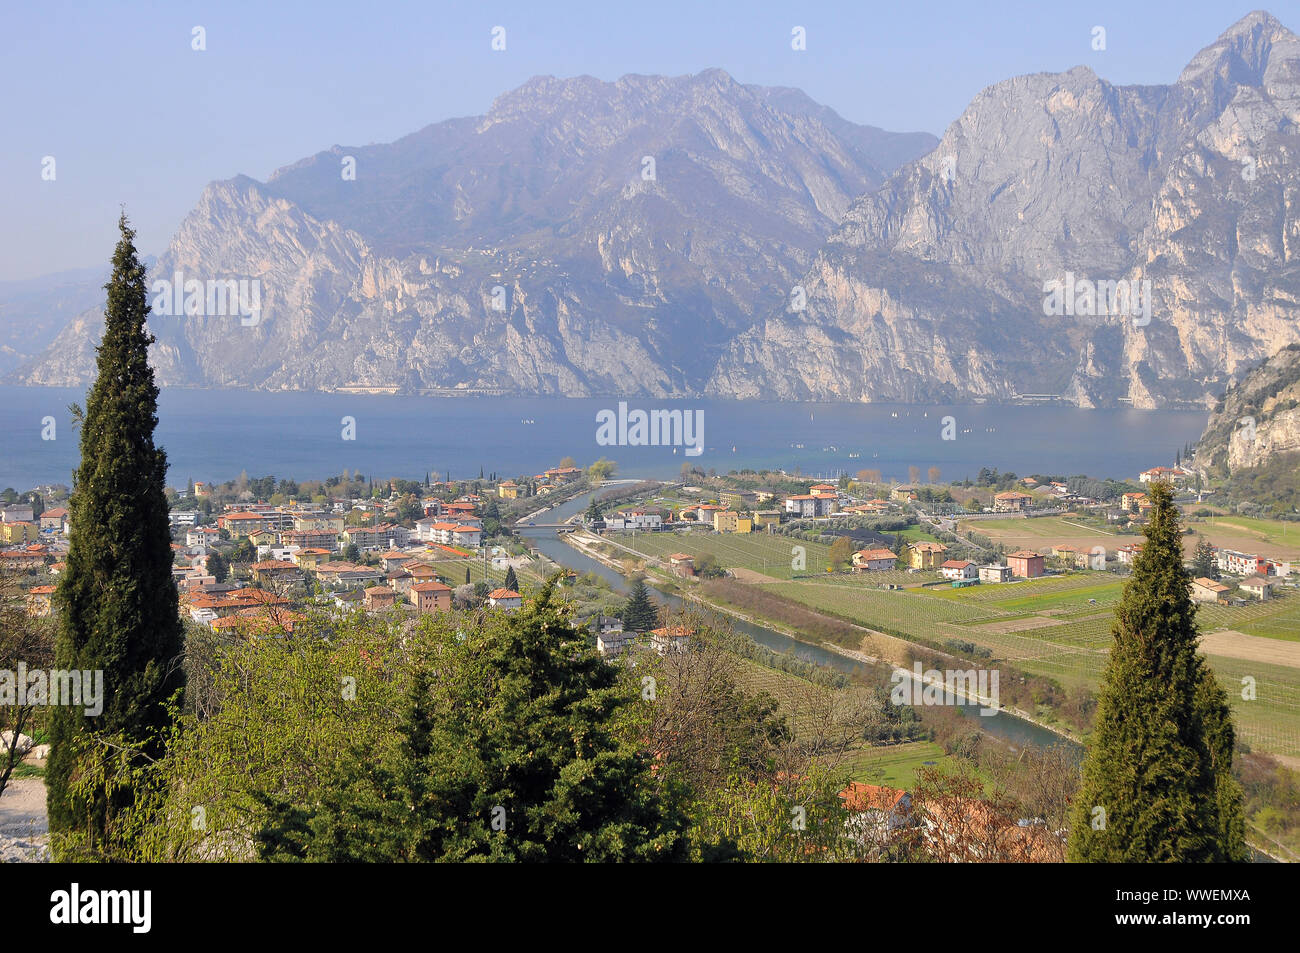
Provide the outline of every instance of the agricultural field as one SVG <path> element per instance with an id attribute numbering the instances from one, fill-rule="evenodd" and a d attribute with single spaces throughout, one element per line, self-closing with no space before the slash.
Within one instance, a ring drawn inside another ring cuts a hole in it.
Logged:
<path id="1" fill-rule="evenodd" d="M 1300 558 L 1300 523 L 1232 515 L 1201 518 L 1186 525 L 1220 547 L 1247 552 L 1257 552 L 1261 555 L 1286 560 Z"/>
<path id="2" fill-rule="evenodd" d="M 722 567 L 750 569 L 775 579 L 789 579 L 796 573 L 817 572 L 825 568 L 829 549 L 826 545 L 766 533 L 726 534 L 693 531 L 689 533 L 662 532 L 658 533 L 609 533 L 606 539 L 649 557 L 663 558 L 672 553 L 680 552 L 698 556 L 708 553 L 714 555 Z M 796 570 L 792 565 L 794 557 L 792 551 L 795 546 L 804 547 L 806 568 Z"/>
<path id="3" fill-rule="evenodd" d="M 1089 525 L 1075 518 L 1050 516 L 1029 518 L 1015 517 L 1004 519 L 974 520 L 959 523 L 959 530 L 963 535 L 973 532 L 1013 550 L 1023 548 L 1049 553 L 1052 545 L 1067 545 L 1084 549 L 1101 546 L 1111 551 L 1125 544 L 1140 541 L 1141 536 L 1117 534 L 1114 528 L 1103 529 Z"/>
<path id="4" fill-rule="evenodd" d="M 834 616 L 868 627 L 939 645 L 952 638 L 990 649 L 994 656 L 1028 672 L 1054 678 L 1071 691 L 1096 688 L 1110 649 L 1114 607 L 1122 592 L 1123 580 L 1108 574 L 1083 572 L 1010 584 L 977 586 L 956 590 L 945 587 L 888 592 L 872 588 L 810 580 L 765 584 L 761 588 Z M 1238 607 L 1207 605 L 1197 611 L 1203 632 L 1220 633 L 1210 640 L 1209 662 L 1229 693 L 1244 742 L 1279 754 L 1300 755 L 1300 668 L 1289 662 L 1297 656 L 1282 645 L 1272 650 L 1261 640 L 1270 638 L 1288 642 L 1300 639 L 1300 593 L 1286 592 L 1270 601 Z M 1255 678 L 1259 697 L 1249 701 L 1242 698 L 1242 677 Z M 1259 638 L 1231 637 L 1234 631 Z"/>

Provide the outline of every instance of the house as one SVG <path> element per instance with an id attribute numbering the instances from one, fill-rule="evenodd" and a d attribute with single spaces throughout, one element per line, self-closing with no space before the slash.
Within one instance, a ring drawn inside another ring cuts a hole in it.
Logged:
<path id="1" fill-rule="evenodd" d="M 835 512 L 838 507 L 837 496 L 821 496 L 810 494 L 802 494 L 784 498 L 784 507 L 787 514 L 800 518 L 813 518 L 830 515 Z"/>
<path id="2" fill-rule="evenodd" d="M 43 568 L 45 560 L 45 553 L 42 549 L 40 552 L 26 551 L 12 551 L 0 552 L 0 571 L 20 571 Z"/>
<path id="3" fill-rule="evenodd" d="M 888 787 L 855 782 L 851 782 L 838 794 L 846 809 L 855 815 L 849 822 L 851 828 L 858 837 L 876 842 L 894 831 L 916 824 L 911 795 L 905 791 Z"/>
<path id="4" fill-rule="evenodd" d="M 665 655 L 671 652 L 683 652 L 687 649 L 692 631 L 685 626 L 678 625 L 658 628 L 650 631 L 651 645 L 660 655 Z"/>
<path id="5" fill-rule="evenodd" d="M 345 526 L 344 517 L 340 515 L 317 513 L 311 514 L 295 514 L 292 521 L 292 529 L 299 532 L 310 531 L 329 532 L 336 535 L 342 532 Z"/>
<path id="6" fill-rule="evenodd" d="M 727 508 L 738 510 L 752 509 L 757 502 L 757 494 L 749 490 L 725 489 L 719 493 L 720 502 Z"/>
<path id="7" fill-rule="evenodd" d="M 1196 577 L 1189 585 L 1192 601 L 1200 603 L 1216 603 L 1230 591 L 1229 586 L 1206 577 Z"/>
<path id="8" fill-rule="evenodd" d="M 498 485 L 498 494 L 501 499 L 518 499 L 521 490 L 520 486 L 512 480 L 506 480 Z"/>
<path id="9" fill-rule="evenodd" d="M 233 537 L 244 537 L 271 528 L 266 514 L 245 511 L 222 515 L 218 517 L 217 523 L 218 527 L 228 530 Z"/>
<path id="10" fill-rule="evenodd" d="M 1010 581 L 1012 577 L 1012 570 L 1010 566 L 1002 565 L 990 565 L 979 568 L 978 575 L 981 583 L 1005 583 Z"/>
<path id="11" fill-rule="evenodd" d="M 39 537 L 39 527 L 35 522 L 15 521 L 0 522 L 0 541 L 9 544 L 14 544 L 26 542 L 35 542 Z"/>
<path id="12" fill-rule="evenodd" d="M 1073 563 L 1076 568 L 1102 571 L 1106 570 L 1106 560 L 1107 556 L 1105 548 L 1098 545 L 1091 550 L 1087 551 L 1081 549 L 1075 552 L 1073 559 Z"/>
<path id="13" fill-rule="evenodd" d="M 695 576 L 694 557 L 693 555 L 682 553 L 676 553 L 668 555 L 672 572 L 676 575 L 686 578 L 691 578 Z"/>
<path id="14" fill-rule="evenodd" d="M 29 616 L 38 617 L 48 617 L 52 611 L 52 597 L 55 591 L 55 587 L 51 585 L 39 585 L 28 590 L 26 594 L 26 610 Z"/>
<path id="15" fill-rule="evenodd" d="M 320 550 L 331 554 L 339 549 L 338 534 L 328 531 L 282 531 L 279 535 L 279 541 L 282 546 L 298 546 L 300 552 L 304 550 Z"/>
<path id="16" fill-rule="evenodd" d="M 502 608 L 508 610 L 514 610 L 522 607 L 522 595 L 516 591 L 504 588 L 499 588 L 491 591 L 488 596 L 490 605 L 495 608 Z"/>
<path id="17" fill-rule="evenodd" d="M 713 521 L 713 527 L 716 532 L 736 532 L 739 517 L 736 512 L 729 510 L 719 510 L 712 513 Z"/>
<path id="18" fill-rule="evenodd" d="M 253 563 L 250 568 L 254 581 L 261 586 L 268 586 L 278 582 L 286 582 L 296 580 L 299 576 L 299 567 L 290 561 L 272 559 Z"/>
<path id="19" fill-rule="evenodd" d="M 896 502 L 905 502 L 916 499 L 916 488 L 909 484 L 903 484 L 892 487 L 890 495 L 890 499 Z"/>
<path id="20" fill-rule="evenodd" d="M 1249 554 L 1231 550 L 1221 549 L 1215 554 L 1219 571 L 1234 575 L 1246 576 L 1251 575 L 1268 575 L 1268 560 L 1255 554 Z"/>
<path id="21" fill-rule="evenodd" d="M 947 550 L 943 544 L 930 542 L 918 542 L 908 547 L 910 568 L 921 570 L 931 570 L 936 569 L 942 564 L 942 558 Z"/>
<path id="22" fill-rule="evenodd" d="M 69 515 L 68 510 L 64 508 L 55 508 L 42 512 L 38 522 L 40 530 L 49 530 L 59 534 L 65 534 Z"/>
<path id="23" fill-rule="evenodd" d="M 481 529 L 475 526 L 460 524 L 451 531 L 452 545 L 476 550 L 481 544 Z"/>
<path id="24" fill-rule="evenodd" d="M 186 531 L 186 545 L 192 547 L 200 547 L 206 549 L 220 539 L 220 531 L 214 527 L 194 527 Z"/>
<path id="25" fill-rule="evenodd" d="M 1192 476 L 1192 472 L 1179 467 L 1170 467 L 1158 466 L 1144 471 L 1139 474 L 1139 482 L 1145 484 L 1155 482 L 1165 482 L 1175 486 L 1185 485 Z"/>
<path id="26" fill-rule="evenodd" d="M 364 605 L 367 611 L 379 611 L 394 607 L 396 600 L 396 593 L 390 588 L 386 586 L 376 586 L 364 589 Z"/>
<path id="27" fill-rule="evenodd" d="M 1006 559 L 1014 577 L 1027 578 L 1034 578 L 1045 575 L 1045 556 L 1039 553 L 1027 550 L 1022 550 L 1008 555 Z"/>
<path id="28" fill-rule="evenodd" d="M 1116 551 L 1117 558 L 1122 565 L 1131 565 L 1143 549 L 1143 544 L 1139 543 L 1133 543 L 1120 546 Z"/>
<path id="29" fill-rule="evenodd" d="M 27 504 L 14 503 L 0 508 L 0 522 L 7 523 L 32 523 L 35 519 L 33 505 Z"/>
<path id="30" fill-rule="evenodd" d="M 1129 513 L 1138 513 L 1142 505 L 1145 504 L 1149 507 L 1150 503 L 1146 494 L 1140 493 L 1125 493 L 1121 495 L 1121 509 Z"/>
<path id="31" fill-rule="evenodd" d="M 752 510 L 751 515 L 754 530 L 763 529 L 771 525 L 779 525 L 781 520 L 781 511 L 776 509 Z"/>
<path id="32" fill-rule="evenodd" d="M 1033 501 L 1033 496 L 1016 491 L 1006 491 L 995 495 L 993 499 L 993 511 L 997 513 L 1020 512 L 1026 509 Z"/>
<path id="33" fill-rule="evenodd" d="M 410 587 L 416 582 L 410 573 L 403 569 L 399 568 L 394 570 L 386 575 L 385 582 L 397 595 L 405 597 L 409 591 Z"/>
<path id="34" fill-rule="evenodd" d="M 1242 591 L 1262 601 L 1270 598 L 1273 581 L 1261 576 L 1253 576 L 1242 580 L 1237 586 Z"/>
<path id="35" fill-rule="evenodd" d="M 453 591 L 450 586 L 437 582 L 422 582 L 411 585 L 407 593 L 407 598 L 416 608 L 419 613 L 427 614 L 451 609 L 452 595 Z"/>
<path id="36" fill-rule="evenodd" d="M 944 578 L 954 580 L 961 580 L 978 578 L 978 569 L 973 562 L 962 560 L 948 560 L 941 564 L 940 571 Z"/>
<path id="37" fill-rule="evenodd" d="M 838 497 L 838 486 L 823 483 L 814 485 L 810 488 L 809 493 L 814 496 L 827 496 Z"/>
<path id="38" fill-rule="evenodd" d="M 858 571 L 885 571 L 894 569 L 897 562 L 897 556 L 889 550 L 884 548 L 876 548 L 872 549 L 864 549 L 853 553 L 851 557 L 853 568 Z"/>
<path id="39" fill-rule="evenodd" d="M 606 527 L 612 530 L 639 531 L 652 531 L 660 529 L 662 522 L 662 516 L 659 512 L 643 509 L 632 509 L 617 512 L 606 517 Z"/>

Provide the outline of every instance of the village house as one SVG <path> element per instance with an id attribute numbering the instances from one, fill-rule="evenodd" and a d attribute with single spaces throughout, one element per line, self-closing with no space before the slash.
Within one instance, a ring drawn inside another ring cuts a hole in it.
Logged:
<path id="1" fill-rule="evenodd" d="M 27 542 L 34 542 L 39 539 L 39 528 L 35 522 L 13 521 L 0 522 L 0 541 L 9 544 L 17 544 Z"/>
<path id="2" fill-rule="evenodd" d="M 1033 496 L 1016 491 L 1006 491 L 995 495 L 993 499 L 993 512 L 998 513 L 1021 512 L 1033 503 Z"/>
<path id="3" fill-rule="evenodd" d="M 1138 513 L 1143 504 L 1150 505 L 1146 493 L 1135 493 L 1129 492 L 1121 495 L 1121 509 L 1129 513 Z"/>
<path id="4" fill-rule="evenodd" d="M 62 535 L 66 533 L 69 514 L 66 508 L 55 508 L 43 511 L 39 519 L 39 528 L 43 531 L 50 531 Z"/>
<path id="5" fill-rule="evenodd" d="M 684 652 L 688 647 L 690 638 L 693 633 L 688 627 L 680 625 L 656 628 L 649 632 L 651 647 L 661 655 L 666 655 L 670 652 Z"/>
<path id="6" fill-rule="evenodd" d="M 414 605 L 419 613 L 427 614 L 449 610 L 451 606 L 453 590 L 448 586 L 439 582 L 422 582 L 411 585 L 407 594 L 408 600 Z"/>
<path id="7" fill-rule="evenodd" d="M 218 517 L 217 522 L 218 527 L 226 530 L 235 538 L 245 537 L 271 528 L 266 515 L 260 513 L 244 511 L 227 514 Z"/>
<path id="8" fill-rule="evenodd" d="M 752 509 L 757 502 L 757 494 L 751 491 L 734 489 L 725 489 L 720 492 L 719 497 L 721 504 L 728 508 L 736 510 L 743 510 Z"/>
<path id="9" fill-rule="evenodd" d="M 954 580 L 974 579 L 978 577 L 978 567 L 972 562 L 964 560 L 948 560 L 941 564 L 940 571 L 944 578 Z"/>
<path id="10" fill-rule="evenodd" d="M 397 595 L 405 597 L 415 581 L 412 575 L 404 569 L 398 568 L 388 573 L 385 578 L 386 583 Z"/>
<path id="11" fill-rule="evenodd" d="M 26 594 L 26 611 L 29 616 L 41 618 L 50 616 L 52 609 L 52 597 L 55 591 L 55 587 L 51 585 L 37 585 L 28 590 Z"/>
<path id="12" fill-rule="evenodd" d="M 1190 594 L 1193 601 L 1200 603 L 1216 603 L 1223 599 L 1230 590 L 1229 586 L 1206 577 L 1197 577 L 1189 583 Z"/>
<path id="13" fill-rule="evenodd" d="M 12 503 L 0 508 L 0 522 L 7 523 L 31 523 L 35 521 L 34 510 L 32 504 Z"/>
<path id="14" fill-rule="evenodd" d="M 775 526 L 780 524 L 781 520 L 781 511 L 776 509 L 752 510 L 751 515 L 754 530 L 766 529 L 769 526 Z"/>
<path id="15" fill-rule="evenodd" d="M 1228 574 L 1245 576 L 1252 575 L 1268 575 L 1269 560 L 1256 554 L 1249 554 L 1221 548 L 1216 554 L 1216 560 L 1219 570 Z"/>
<path id="16" fill-rule="evenodd" d="M 1242 580 L 1238 585 L 1239 590 L 1261 601 L 1270 599 L 1272 587 L 1276 582 L 1262 576 L 1252 576 Z"/>
<path id="17" fill-rule="evenodd" d="M 784 504 L 785 512 L 797 518 L 815 518 L 830 515 L 836 511 L 838 507 L 837 497 L 808 494 L 785 497 Z"/>
<path id="18" fill-rule="evenodd" d="M 299 551 L 308 550 L 321 550 L 328 553 L 336 552 L 339 548 L 338 535 L 328 531 L 282 531 L 279 535 L 279 543 L 284 546 L 297 546 Z"/>
<path id="19" fill-rule="evenodd" d="M 740 533 L 748 533 L 752 531 L 752 519 L 740 517 L 738 513 L 728 510 L 721 510 L 713 513 L 713 524 L 715 532 Z"/>
<path id="20" fill-rule="evenodd" d="M 851 559 L 853 568 L 858 571 L 885 571 L 894 569 L 897 562 L 897 556 L 886 548 L 861 549 L 853 553 Z"/>
<path id="21" fill-rule="evenodd" d="M 1117 558 L 1120 563 L 1124 565 L 1131 565 L 1143 549 L 1143 543 L 1131 543 L 1118 547 L 1116 551 Z"/>
<path id="22" fill-rule="evenodd" d="M 522 489 L 519 484 L 512 480 L 507 480 L 498 484 L 498 496 L 503 499 L 508 499 L 512 500 L 518 498 Z"/>
<path id="23" fill-rule="evenodd" d="M 809 489 L 809 493 L 814 496 L 825 496 L 838 497 L 838 486 L 823 483 L 814 485 Z"/>
<path id="24" fill-rule="evenodd" d="M 1012 572 L 1011 567 L 1004 565 L 990 565 L 980 567 L 978 573 L 981 583 L 1005 583 L 1010 581 L 1012 577 Z"/>
<path id="25" fill-rule="evenodd" d="M 194 527 L 186 531 L 186 545 L 192 547 L 200 547 L 205 549 L 220 539 L 220 531 L 214 527 Z"/>
<path id="26" fill-rule="evenodd" d="M 1106 570 L 1106 562 L 1107 556 L 1105 548 L 1098 546 L 1090 550 L 1079 550 L 1074 553 L 1073 562 L 1076 568 L 1102 571 Z"/>
<path id="27" fill-rule="evenodd" d="M 364 589 L 363 600 L 365 609 L 370 612 L 380 611 L 393 608 L 396 602 L 396 593 L 390 588 L 386 586 L 376 586 Z"/>
<path id="28" fill-rule="evenodd" d="M 1139 475 L 1139 482 L 1145 484 L 1156 482 L 1165 482 L 1175 486 L 1184 486 L 1192 475 L 1191 471 L 1179 467 L 1170 467 L 1159 466 L 1143 471 Z"/>
<path id="29" fill-rule="evenodd" d="M 907 502 L 916 499 L 916 488 L 909 484 L 903 484 L 892 487 L 890 495 L 890 499 L 896 502 Z"/>
<path id="30" fill-rule="evenodd" d="M 1045 557 L 1039 553 L 1027 550 L 1022 550 L 1008 555 L 1006 559 L 1014 577 L 1027 578 L 1036 578 L 1045 574 Z"/>
<path id="31" fill-rule="evenodd" d="M 35 550 L 31 549 L 0 552 L 0 571 L 22 571 L 41 568 L 45 565 L 46 554 L 44 548 Z"/>
<path id="32" fill-rule="evenodd" d="M 293 562 L 273 559 L 253 563 L 250 568 L 254 581 L 261 586 L 270 586 L 278 582 L 287 582 L 296 581 L 299 577 L 299 567 Z"/>
<path id="33" fill-rule="evenodd" d="M 942 544 L 931 542 L 917 542 L 908 547 L 909 561 L 910 568 L 920 570 L 931 570 L 938 569 L 948 548 Z"/>
<path id="34" fill-rule="evenodd" d="M 694 559 L 693 555 L 682 553 L 674 553 L 669 556 L 671 571 L 676 575 L 686 578 L 692 578 L 695 576 Z"/>
<path id="35" fill-rule="evenodd" d="M 488 596 L 490 605 L 494 608 L 500 608 L 510 611 L 522 608 L 522 595 L 516 591 L 505 588 L 498 588 L 491 591 Z"/>
<path id="36" fill-rule="evenodd" d="M 885 843 L 893 832 L 913 826 L 917 823 L 911 795 L 903 790 L 851 781 L 846 788 L 839 792 L 839 796 L 846 810 L 853 814 L 845 824 L 851 834 L 862 843 L 878 845 Z"/>

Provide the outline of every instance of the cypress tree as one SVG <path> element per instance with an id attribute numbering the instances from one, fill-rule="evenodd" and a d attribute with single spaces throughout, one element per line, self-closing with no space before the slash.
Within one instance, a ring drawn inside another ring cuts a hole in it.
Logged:
<path id="1" fill-rule="evenodd" d="M 505 588 L 514 591 L 518 591 L 519 582 L 513 566 L 509 566 L 503 584 Z"/>
<path id="2" fill-rule="evenodd" d="M 1234 737 L 1227 697 L 1197 650 L 1198 629 L 1183 562 L 1179 517 L 1169 486 L 1159 482 L 1148 491 L 1153 504 L 1145 542 L 1116 610 L 1112 648 L 1099 691 L 1097 717 L 1083 769 L 1083 780 L 1072 810 L 1069 859 L 1087 862 L 1195 862 L 1244 860 L 1245 851 L 1241 791 L 1231 772 Z"/>
<path id="3" fill-rule="evenodd" d="M 638 632 L 643 632 L 653 629 L 658 623 L 658 609 L 649 596 L 648 590 L 643 579 L 639 578 L 634 582 L 630 592 L 629 599 L 622 613 L 622 620 L 626 629 Z"/>
<path id="4" fill-rule="evenodd" d="M 147 759 L 162 755 L 162 731 L 170 724 L 166 701 L 185 684 L 180 661 L 184 643 L 173 574 L 168 508 L 165 496 L 166 455 L 154 442 L 158 391 L 148 359 L 146 272 L 133 245 L 134 232 L 122 213 L 107 296 L 103 337 L 98 349 L 97 372 L 81 421 L 80 458 L 70 502 L 70 547 L 55 598 L 60 609 L 56 647 L 56 668 L 103 672 L 103 712 L 86 716 L 83 707 L 57 706 L 52 709 L 47 791 L 50 830 L 93 856 L 103 854 L 119 834 L 113 819 L 131 807 L 138 793 L 129 783 L 109 786 L 94 782 L 72 791 L 73 778 L 103 776 L 92 768 L 107 765 L 114 749 L 105 744 L 136 746 Z"/>

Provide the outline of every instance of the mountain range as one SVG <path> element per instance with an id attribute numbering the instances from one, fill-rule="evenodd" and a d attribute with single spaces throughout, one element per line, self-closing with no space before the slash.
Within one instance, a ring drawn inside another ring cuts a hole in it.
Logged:
<path id="1" fill-rule="evenodd" d="M 1300 40 L 1268 13 L 1246 16 L 1194 57 L 1171 86 L 1115 86 L 1085 67 L 1007 79 L 981 92 L 938 141 L 926 133 L 894 133 L 849 122 L 797 90 L 742 85 L 718 69 L 684 77 L 537 78 L 498 98 L 485 116 L 442 121 L 390 144 L 330 149 L 280 170 L 263 183 L 243 176 L 209 185 L 151 271 L 154 278 L 257 279 L 263 311 L 255 325 L 224 314 L 153 315 L 154 364 L 162 384 L 317 390 L 345 388 L 562 395 L 933 402 L 1002 401 L 1038 394 L 1084 406 L 1211 407 L 1229 384 L 1300 335 L 1296 200 L 1300 192 Z M 102 318 L 89 301 L 19 346 L 4 320 L 22 312 L 0 285 L 0 367 L 10 383 L 72 385 L 88 381 Z"/>

